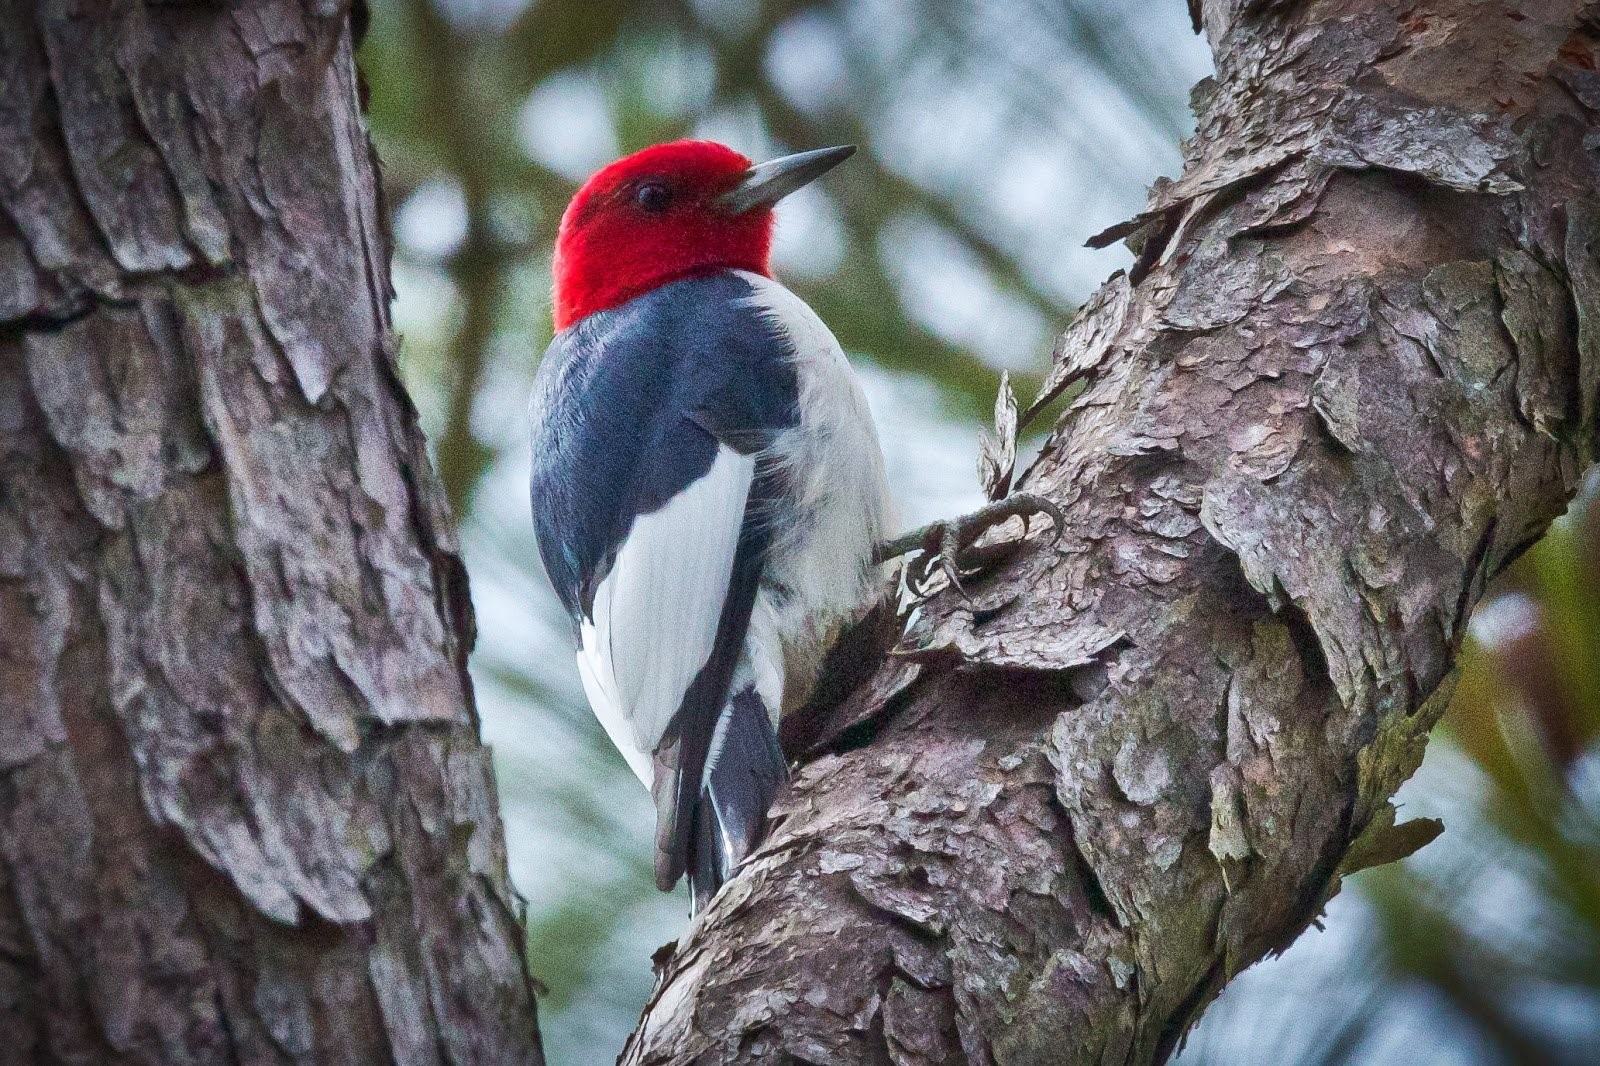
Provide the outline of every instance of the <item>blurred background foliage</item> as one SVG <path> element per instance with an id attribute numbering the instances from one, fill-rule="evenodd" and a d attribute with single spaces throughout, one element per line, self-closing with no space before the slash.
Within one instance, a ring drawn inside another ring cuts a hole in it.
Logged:
<path id="1" fill-rule="evenodd" d="M 583 705 L 562 620 L 537 562 L 527 518 L 525 395 L 549 334 L 549 245 L 564 202 L 587 173 L 625 151 L 684 135 L 719 138 L 755 157 L 849 141 L 864 148 L 849 164 L 784 205 L 775 254 L 777 272 L 823 314 L 857 362 L 880 425 L 906 527 L 976 505 L 975 444 L 1002 369 L 1028 394 L 1071 311 L 1127 254 L 1084 250 L 1084 238 L 1140 209 L 1148 182 L 1178 167 L 1177 141 L 1190 129 L 1186 92 L 1210 67 L 1179 0 L 1133 5 L 1107 0 L 376 0 L 361 57 L 395 230 L 396 319 L 404 335 L 403 364 L 459 518 L 481 631 L 473 665 L 486 735 L 495 748 L 514 879 L 528 902 L 530 959 L 546 987 L 542 1019 L 553 1063 L 598 1063 L 614 1056 L 649 990 L 649 953 L 683 929 L 686 899 L 655 893 L 648 868 L 651 807 Z M 1496 590 L 1477 617 L 1457 696 L 1420 773 L 1400 794 L 1406 814 L 1442 816 L 1448 832 L 1410 861 L 1352 877 L 1317 931 L 1241 977 L 1208 1013 L 1179 1059 L 1190 1064 L 1600 1062 L 1600 513 L 1593 489 Z"/>

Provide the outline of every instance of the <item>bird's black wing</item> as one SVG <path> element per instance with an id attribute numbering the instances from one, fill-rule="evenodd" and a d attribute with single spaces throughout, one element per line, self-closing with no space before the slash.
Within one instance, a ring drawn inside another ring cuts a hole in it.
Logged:
<path id="1" fill-rule="evenodd" d="M 546 570 L 578 630 L 580 668 L 592 706 L 619 748 L 653 792 L 658 805 L 657 881 L 667 888 L 683 873 L 695 828 L 694 814 L 712 738 L 740 655 L 771 534 L 767 517 L 781 485 L 764 449 L 797 419 L 797 384 L 787 342 L 753 305 L 749 283 L 733 273 L 724 273 L 676 282 L 577 324 L 553 341 L 535 387 L 532 495 L 536 531 Z"/>

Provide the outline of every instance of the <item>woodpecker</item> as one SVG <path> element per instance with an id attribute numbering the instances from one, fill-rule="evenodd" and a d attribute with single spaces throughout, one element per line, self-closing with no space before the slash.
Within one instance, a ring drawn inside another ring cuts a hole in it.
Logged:
<path id="1" fill-rule="evenodd" d="M 532 399 L 532 515 L 541 559 L 575 630 L 579 673 L 591 708 L 656 805 L 655 880 L 665 892 L 687 873 L 698 912 L 759 841 L 769 806 L 788 771 L 776 734 L 779 716 L 805 699 L 832 636 L 861 609 L 878 583 L 874 552 L 888 527 L 891 509 L 880 444 L 863 393 L 834 335 L 809 306 L 772 276 L 769 259 L 776 202 L 851 156 L 850 145 L 803 152 L 759 164 L 721 143 L 681 140 L 645 149 L 598 170 L 575 195 L 560 221 L 553 264 L 555 336 L 537 373 Z"/>

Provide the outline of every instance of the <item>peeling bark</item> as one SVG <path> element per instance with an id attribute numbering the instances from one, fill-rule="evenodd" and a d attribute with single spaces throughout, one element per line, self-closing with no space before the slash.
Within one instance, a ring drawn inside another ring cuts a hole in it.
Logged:
<path id="1" fill-rule="evenodd" d="M 1128 237 L 1138 264 L 1102 287 L 1061 340 L 1048 386 L 1027 414 L 1073 385 L 1082 388 L 1018 489 L 1049 495 L 1068 515 L 1065 535 L 966 589 L 937 595 L 877 671 L 812 711 L 809 760 L 776 810 L 769 840 L 661 965 L 657 989 L 623 1057 L 629 1063 L 739 1062 L 787 1056 L 813 1063 L 1159 1062 L 1234 973 L 1296 937 L 1353 869 L 1403 856 L 1438 832 L 1432 823 L 1397 825 L 1388 798 L 1414 770 L 1447 696 L 1465 623 L 1485 584 L 1543 532 L 1596 454 L 1600 374 L 1600 202 L 1595 179 L 1600 46 L 1594 8 L 1573 2 L 1207 0 L 1190 6 L 1213 46 L 1218 72 L 1194 92 L 1199 124 L 1181 177 L 1154 187 L 1147 212 L 1102 238 Z"/>
<path id="2" fill-rule="evenodd" d="M 0 1062 L 539 1062 L 534 1007 L 486 749 L 480 744 L 465 665 L 472 620 L 448 513 L 394 365 L 388 261 L 374 162 L 359 112 L 348 3 L 279 0 L 210 5 L 3 0 L 0 4 L 0 1032 Z"/>

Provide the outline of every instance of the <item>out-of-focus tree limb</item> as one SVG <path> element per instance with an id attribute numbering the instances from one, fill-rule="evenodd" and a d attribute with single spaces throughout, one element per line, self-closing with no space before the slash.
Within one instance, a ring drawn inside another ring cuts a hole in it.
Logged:
<path id="1" fill-rule="evenodd" d="M 1217 62 L 1180 179 L 1159 184 L 1134 228 L 1140 263 L 1095 296 L 1062 340 L 1052 377 L 1084 387 L 1020 488 L 1049 495 L 1068 513 L 1065 536 L 958 594 L 938 594 L 880 669 L 836 706 L 813 708 L 827 722 L 855 724 L 803 767 L 776 811 L 769 839 L 662 964 L 657 990 L 624 1056 L 628 1063 L 745 1062 L 763 1055 L 819 1062 L 1158 1062 L 1233 974 L 1299 934 L 1362 855 L 1390 856 L 1427 835 L 1397 828 L 1388 797 L 1414 769 L 1447 695 L 1466 620 L 1487 582 L 1544 531 L 1594 457 L 1600 389 L 1600 202 L 1591 139 L 1600 113 L 1600 40 L 1587 5 L 1383 0 L 1196 4 Z"/>
<path id="2" fill-rule="evenodd" d="M 512 251 L 491 230 L 491 203 L 495 188 L 496 146 L 487 134 L 509 116 L 482 114 L 470 82 L 472 48 L 439 13 L 433 0 L 407 0 L 405 11 L 414 28 L 416 69 L 428 127 L 437 134 L 444 162 L 462 190 L 466 222 L 465 237 L 446 265 L 461 294 L 461 324 L 450 341 L 446 380 L 446 414 L 436 441 L 436 463 L 454 512 L 459 514 L 491 458 L 490 450 L 475 438 L 470 421 L 480 389 L 499 315 L 500 293 Z"/>

